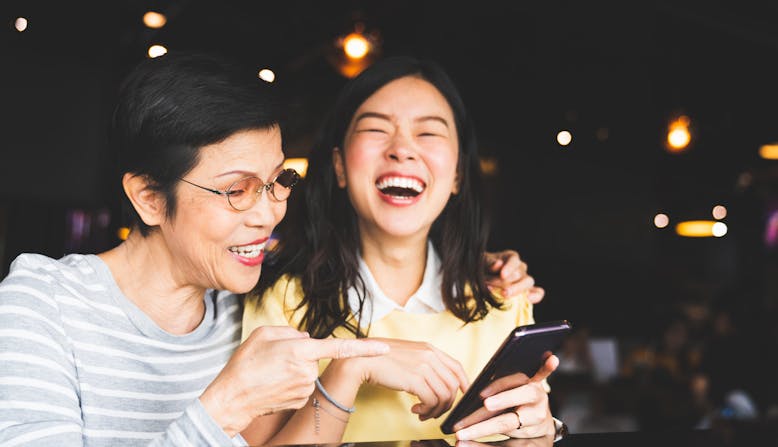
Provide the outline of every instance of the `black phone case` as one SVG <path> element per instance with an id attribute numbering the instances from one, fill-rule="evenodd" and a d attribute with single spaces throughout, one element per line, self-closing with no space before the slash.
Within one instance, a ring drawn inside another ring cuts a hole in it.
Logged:
<path id="1" fill-rule="evenodd" d="M 561 344 L 563 340 L 572 328 L 570 323 L 566 319 L 516 327 L 510 333 L 475 380 L 462 398 L 455 406 L 441 425 L 441 429 L 444 434 L 453 434 L 453 425 L 482 406 L 481 391 L 490 383 L 496 379 L 509 375 L 521 372 L 530 377 L 534 375 L 548 357 L 547 353 L 553 353 Z"/>

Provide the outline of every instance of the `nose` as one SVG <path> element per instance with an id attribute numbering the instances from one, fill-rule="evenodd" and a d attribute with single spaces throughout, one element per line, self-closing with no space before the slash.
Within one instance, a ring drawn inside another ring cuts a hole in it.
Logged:
<path id="1" fill-rule="evenodd" d="M 258 227 L 267 227 L 271 229 L 277 225 L 285 215 L 287 205 L 286 201 L 277 201 L 272 199 L 270 192 L 263 186 L 257 194 L 257 199 L 253 206 L 244 212 L 246 225 Z"/>
<path id="2" fill-rule="evenodd" d="M 411 140 L 400 132 L 397 132 L 394 137 L 386 152 L 386 157 L 392 160 L 401 162 L 407 160 L 415 160 L 417 156 L 415 149 Z"/>

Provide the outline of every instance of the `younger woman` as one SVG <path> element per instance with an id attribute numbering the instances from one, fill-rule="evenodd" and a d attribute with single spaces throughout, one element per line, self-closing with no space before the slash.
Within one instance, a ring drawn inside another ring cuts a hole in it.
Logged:
<path id="1" fill-rule="evenodd" d="M 257 296 L 247 301 L 244 317 L 244 335 L 259 326 L 289 324 L 316 337 L 352 338 L 369 336 L 390 344 L 391 352 L 383 357 L 333 360 L 323 371 L 318 388 L 307 406 L 296 412 L 260 417 L 242 434 L 252 443 L 286 443 L 336 441 L 342 438 L 345 442 L 442 438 L 439 425 L 460 391 L 464 391 L 511 329 L 533 322 L 532 306 L 525 294 L 508 298 L 490 292 L 485 281 L 485 250 L 488 232 L 485 220 L 476 140 L 460 97 L 449 77 L 435 64 L 407 58 L 389 58 L 375 64 L 349 83 L 342 91 L 312 153 L 305 188 L 305 209 L 288 237 L 283 237 L 270 270 L 263 272 Z M 534 378 L 517 378 L 508 390 L 487 389 L 486 407 L 456 426 L 458 439 L 470 439 L 501 433 L 516 437 L 534 437 L 553 434 L 556 428 L 550 413 L 544 378 L 554 370 L 558 361 L 553 355 Z M 268 439 L 280 424 L 287 424 L 278 436 Z"/>

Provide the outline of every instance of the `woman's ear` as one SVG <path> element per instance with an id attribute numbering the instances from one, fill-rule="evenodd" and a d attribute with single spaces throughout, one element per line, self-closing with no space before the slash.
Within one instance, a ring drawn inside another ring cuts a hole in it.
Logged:
<path id="1" fill-rule="evenodd" d="M 162 193 L 153 188 L 147 177 L 142 175 L 137 175 L 130 173 L 125 173 L 122 179 L 122 183 L 124 191 L 137 213 L 145 224 L 151 227 L 158 226 L 165 221 L 166 214 L 166 205 Z"/>
<path id="2" fill-rule="evenodd" d="M 333 168 L 334 168 L 337 181 L 339 187 L 345 189 L 346 185 L 345 166 L 343 158 L 343 154 L 339 148 L 334 148 L 332 154 Z"/>

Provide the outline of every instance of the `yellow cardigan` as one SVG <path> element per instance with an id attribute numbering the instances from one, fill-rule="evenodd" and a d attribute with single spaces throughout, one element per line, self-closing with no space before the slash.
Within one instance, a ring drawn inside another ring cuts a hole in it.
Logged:
<path id="1" fill-rule="evenodd" d="M 394 311 L 370 326 L 369 336 L 402 339 L 427 342 L 450 355 L 462 364 L 471 382 L 474 379 L 511 330 L 517 326 L 534 323 L 532 305 L 523 294 L 504 301 L 504 310 L 493 309 L 484 319 L 464 325 L 462 321 L 448 311 L 438 313 L 418 314 Z M 365 442 L 372 441 L 437 439 L 447 437 L 440 430 L 439 426 L 447 414 L 438 418 L 422 421 L 409 410 L 418 400 L 410 394 L 366 384 L 360 388 L 354 405 L 358 410 L 351 415 L 342 442 Z M 285 275 L 270 288 L 259 301 L 256 296 L 247 298 L 243 318 L 243 340 L 257 327 L 265 325 L 288 325 L 298 328 L 303 311 L 295 311 L 303 296 L 299 279 Z M 332 336 L 340 338 L 354 338 L 353 334 L 343 328 L 338 328 Z M 322 362 L 320 369 L 326 368 L 326 362 Z"/>

